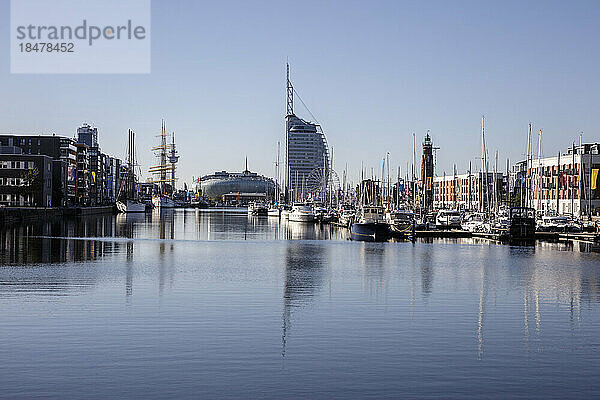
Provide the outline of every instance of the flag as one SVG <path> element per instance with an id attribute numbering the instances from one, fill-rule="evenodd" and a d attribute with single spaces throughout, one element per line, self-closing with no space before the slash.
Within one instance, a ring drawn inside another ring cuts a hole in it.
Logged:
<path id="1" fill-rule="evenodd" d="M 592 190 L 596 190 L 598 186 L 598 183 L 599 169 L 594 169 L 592 170 L 591 181 L 591 188 Z"/>

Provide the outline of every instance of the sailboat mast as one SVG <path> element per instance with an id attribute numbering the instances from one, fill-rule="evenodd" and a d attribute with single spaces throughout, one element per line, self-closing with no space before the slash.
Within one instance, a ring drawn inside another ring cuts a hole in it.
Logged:
<path id="1" fill-rule="evenodd" d="M 175 192 L 176 170 L 176 164 L 177 160 L 175 142 L 175 132 L 173 132 L 172 135 L 171 156 L 170 154 L 171 170 L 171 188 L 173 195 Z"/>
<path id="2" fill-rule="evenodd" d="M 532 125 L 530 122 L 529 125 L 528 131 L 527 148 L 526 173 L 525 187 L 526 193 L 526 202 L 525 206 L 528 207 L 531 205 L 531 192 L 530 188 L 531 182 L 531 139 Z"/>
<path id="3" fill-rule="evenodd" d="M 161 133 L 161 137 L 160 166 L 161 170 L 160 177 L 161 183 L 160 181 L 161 194 L 166 194 L 166 189 L 165 185 L 167 177 L 166 164 L 166 145 L 167 147 L 166 138 L 166 130 L 164 118 L 162 122 Z"/>
<path id="4" fill-rule="evenodd" d="M 495 162 L 493 174 L 494 190 L 494 207 L 496 214 L 499 210 L 498 199 L 498 182 L 497 178 L 498 166 L 498 150 L 496 150 L 495 157 Z"/>
<path id="5" fill-rule="evenodd" d="M 412 175 L 413 197 L 413 210 L 416 214 L 417 203 L 416 205 L 417 193 L 417 186 L 415 181 L 416 177 L 416 143 L 415 134 L 413 131 L 413 158 Z"/>
<path id="6" fill-rule="evenodd" d="M 539 130 L 538 139 L 538 163 L 537 167 L 538 180 L 537 178 L 538 183 L 538 187 L 536 193 L 537 199 L 538 199 L 537 203 L 537 207 L 538 211 L 541 210 L 541 204 L 542 182 L 542 175 L 541 156 L 542 134 L 542 129 Z"/>
<path id="7" fill-rule="evenodd" d="M 279 189 L 278 184 L 279 186 L 279 177 L 280 151 L 280 141 L 278 141 L 277 144 L 277 155 L 276 172 L 275 193 L 275 204 L 279 204 Z"/>
<path id="8" fill-rule="evenodd" d="M 481 133 L 481 161 L 482 159 L 481 173 L 482 177 L 480 185 L 480 211 L 483 212 L 485 211 L 485 207 L 483 199 L 486 191 L 487 191 L 487 176 L 484 175 L 486 169 L 485 164 L 485 118 L 482 114 Z"/>

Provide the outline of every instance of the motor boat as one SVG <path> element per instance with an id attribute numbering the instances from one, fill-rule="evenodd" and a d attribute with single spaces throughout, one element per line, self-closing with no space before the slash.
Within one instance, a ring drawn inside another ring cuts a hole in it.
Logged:
<path id="1" fill-rule="evenodd" d="M 271 207 L 273 208 L 269 208 L 267 214 L 270 217 L 275 217 L 279 218 L 281 215 L 281 209 L 278 207 Z"/>
<path id="2" fill-rule="evenodd" d="M 328 212 L 327 208 L 320 205 L 313 206 L 313 210 L 315 215 L 315 219 L 322 222 L 326 222 L 327 216 L 328 216 Z"/>
<path id="3" fill-rule="evenodd" d="M 524 240 L 529 241 L 535 239 L 536 222 L 535 221 L 535 209 L 524 207 L 512 207 L 509 212 L 509 218 L 510 222 L 508 234 L 510 240 L 520 241 Z"/>
<path id="4" fill-rule="evenodd" d="M 312 207 L 305 205 L 294 205 L 288 217 L 289 221 L 298 222 L 314 222 L 316 217 Z"/>
<path id="5" fill-rule="evenodd" d="M 357 211 L 356 220 L 351 226 L 351 239 L 358 241 L 385 241 L 389 239 L 390 233 L 389 225 L 385 220 L 384 208 L 380 206 L 370 206 L 364 205 Z"/>
<path id="6" fill-rule="evenodd" d="M 248 215 L 257 216 L 267 216 L 268 214 L 268 208 L 265 203 L 258 201 L 254 201 L 256 202 L 250 202 L 248 206 Z"/>
<path id="7" fill-rule="evenodd" d="M 579 232 L 582 230 L 580 225 L 574 222 L 570 221 L 567 216 L 543 216 L 540 221 L 538 219 L 536 230 L 542 232 Z"/>
<path id="8" fill-rule="evenodd" d="M 129 199 L 122 200 L 116 201 L 116 204 L 118 211 L 123 213 L 140 212 L 146 212 L 146 204 L 140 201 Z"/>
<path id="9" fill-rule="evenodd" d="M 473 213 L 466 216 L 462 224 L 462 229 L 471 232 L 486 232 L 489 225 L 490 224 L 486 224 L 485 218 L 484 214 L 480 213 Z"/>
<path id="10" fill-rule="evenodd" d="M 459 211 L 451 210 L 440 210 L 436 217 L 436 225 L 438 229 L 450 229 L 454 228 L 459 229 L 461 228 L 461 216 Z"/>
<path id="11" fill-rule="evenodd" d="M 414 213 L 407 211 L 401 210 L 396 211 L 389 211 L 385 214 L 386 222 L 388 223 L 390 231 L 396 233 L 406 233 L 410 232 L 413 226 L 415 218 L 414 217 Z"/>
<path id="12" fill-rule="evenodd" d="M 350 228 L 353 223 L 355 218 L 356 212 L 352 205 L 350 204 L 342 204 L 340 208 L 339 217 L 339 223 L 344 226 Z"/>
<path id="13" fill-rule="evenodd" d="M 289 216 L 291 212 L 291 207 L 288 205 L 283 205 L 280 207 L 281 213 L 280 211 L 281 219 L 284 220 L 289 220 Z"/>
<path id="14" fill-rule="evenodd" d="M 157 194 L 152 197 L 152 204 L 157 208 L 175 208 L 176 204 L 175 203 L 171 198 L 164 195 Z"/>

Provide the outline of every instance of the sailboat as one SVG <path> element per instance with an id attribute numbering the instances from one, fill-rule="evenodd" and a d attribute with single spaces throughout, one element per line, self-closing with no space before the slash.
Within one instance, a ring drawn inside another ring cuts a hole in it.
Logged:
<path id="1" fill-rule="evenodd" d="M 128 132 L 128 153 L 126 171 L 126 178 L 124 187 L 121 186 L 116 204 L 118 210 L 123 213 L 138 212 L 146 212 L 146 204 L 140 201 L 138 195 L 136 188 L 136 183 L 135 168 L 136 164 L 135 155 L 135 134 L 133 130 L 129 129 Z"/>
<path id="2" fill-rule="evenodd" d="M 158 185 L 158 192 L 153 195 L 152 202 L 155 207 L 164 208 L 174 208 L 176 205 L 172 197 L 175 187 L 175 165 L 179 158 L 176 154 L 174 132 L 172 135 L 172 144 L 167 143 L 167 134 L 164 119 L 161 125 L 160 144 L 152 149 L 160 160 L 160 164 L 155 166 L 150 167 L 149 171 L 156 177 L 151 181 Z"/>

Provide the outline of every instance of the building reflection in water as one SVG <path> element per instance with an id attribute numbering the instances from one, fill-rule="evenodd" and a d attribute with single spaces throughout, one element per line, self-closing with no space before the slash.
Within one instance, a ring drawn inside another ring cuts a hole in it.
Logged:
<path id="1" fill-rule="evenodd" d="M 287 340 L 291 325 L 292 310 L 306 306 L 321 289 L 325 278 L 326 260 L 325 252 L 326 246 L 322 243 L 290 242 L 286 245 L 285 262 L 285 271 L 283 291 L 282 356 L 285 357 Z"/>
<path id="2" fill-rule="evenodd" d="M 114 216 L 110 215 L 58 219 L 53 221 L 39 222 L 35 221 L 30 223 L 0 228 L 0 264 L 27 264 L 88 261 L 98 259 L 107 254 L 119 253 L 123 243 L 119 241 L 99 240 L 103 238 L 110 238 L 115 236 Z"/>
<path id="3" fill-rule="evenodd" d="M 80 273 L 79 265 L 70 263 L 98 260 L 104 256 L 121 252 L 124 244 L 117 241 L 101 239 L 114 237 L 115 230 L 114 219 L 112 215 L 56 219 L 50 221 L 34 221 L 17 225 L 4 226 L 0 231 L 0 265 L 4 268 L 32 265 L 37 267 L 32 269 L 19 269 L 19 273 L 6 273 L 1 276 L 0 295 L 23 295 L 31 293 L 38 295 L 50 295 L 78 293 L 96 285 L 98 281 L 95 269 L 87 269 L 84 273 Z M 60 268 L 52 268 L 51 265 L 57 263 L 66 264 Z"/>

